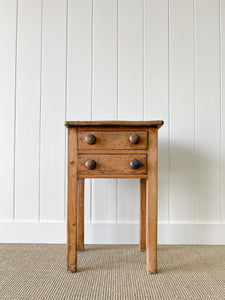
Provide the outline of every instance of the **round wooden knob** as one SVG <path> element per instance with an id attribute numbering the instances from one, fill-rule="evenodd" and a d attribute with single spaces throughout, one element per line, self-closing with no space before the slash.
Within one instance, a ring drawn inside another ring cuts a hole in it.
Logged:
<path id="1" fill-rule="evenodd" d="M 132 169 L 136 169 L 140 168 L 141 164 L 141 162 L 137 159 L 135 159 L 130 162 L 130 166 Z"/>
<path id="2" fill-rule="evenodd" d="M 91 170 L 95 169 L 96 165 L 96 162 L 93 160 L 90 159 L 85 162 L 85 167 L 90 170 Z"/>
<path id="3" fill-rule="evenodd" d="M 138 134 L 134 133 L 135 134 L 131 134 L 129 138 L 130 143 L 134 144 L 138 144 L 139 143 L 139 139 L 140 139 Z"/>
<path id="4" fill-rule="evenodd" d="M 95 135 L 91 134 L 87 134 L 85 137 L 85 139 L 86 143 L 90 145 L 95 144 L 96 140 L 96 139 Z"/>

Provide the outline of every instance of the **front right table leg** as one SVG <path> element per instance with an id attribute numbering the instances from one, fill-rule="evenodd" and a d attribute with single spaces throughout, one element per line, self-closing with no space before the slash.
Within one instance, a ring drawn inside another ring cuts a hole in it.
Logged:
<path id="1" fill-rule="evenodd" d="M 150 128 L 148 131 L 148 176 L 146 184 L 146 271 L 149 273 L 157 273 L 157 196 L 158 174 L 158 128 Z"/>

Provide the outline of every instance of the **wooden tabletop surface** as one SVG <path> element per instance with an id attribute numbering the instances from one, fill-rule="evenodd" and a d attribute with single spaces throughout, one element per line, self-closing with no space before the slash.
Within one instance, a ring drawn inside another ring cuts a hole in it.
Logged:
<path id="1" fill-rule="evenodd" d="M 66 127 L 70 127 L 93 126 L 124 126 L 151 127 L 159 128 L 165 123 L 161 120 L 147 121 L 110 121 L 106 120 L 108 121 L 66 121 L 65 124 Z"/>

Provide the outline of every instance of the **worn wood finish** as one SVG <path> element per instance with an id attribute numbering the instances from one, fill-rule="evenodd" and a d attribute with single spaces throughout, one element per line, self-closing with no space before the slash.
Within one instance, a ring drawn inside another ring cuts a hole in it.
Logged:
<path id="1" fill-rule="evenodd" d="M 148 175 L 146 174 L 130 174 L 132 175 L 126 174 L 110 174 L 112 175 L 106 174 L 94 174 L 86 173 L 84 174 L 78 174 L 78 178 L 112 178 L 110 179 L 117 178 L 143 178 L 147 179 Z"/>
<path id="2" fill-rule="evenodd" d="M 164 122 L 161 120 L 158 120 L 154 121 L 67 121 L 65 122 L 65 126 L 72 127 L 77 127 L 88 126 L 86 127 L 93 126 L 127 126 L 132 127 L 130 126 L 145 127 L 151 127 L 160 128 L 163 124 Z"/>
<path id="3" fill-rule="evenodd" d="M 143 131 L 134 132 L 134 131 L 98 131 L 79 131 L 78 134 L 78 148 L 83 150 L 86 149 L 88 150 L 93 149 L 104 149 L 117 150 L 121 149 L 125 150 L 126 149 L 130 150 L 141 149 L 147 149 L 147 132 Z M 129 138 L 135 134 L 138 135 L 139 139 L 140 140 L 136 143 L 131 143 Z M 87 136 L 93 136 L 96 138 L 95 143 L 91 144 L 87 143 Z"/>
<path id="4" fill-rule="evenodd" d="M 146 269 L 148 273 L 156 273 L 157 269 L 157 185 L 158 143 L 158 128 L 163 125 L 163 121 L 136 122 L 120 121 L 95 121 L 91 122 L 65 122 L 68 129 L 68 197 L 67 222 L 67 267 L 69 271 L 76 272 L 77 268 L 77 250 L 84 250 L 84 178 L 140 178 L 140 230 L 139 249 L 142 251 L 146 250 Z M 78 200 L 78 216 L 77 215 L 77 201 Z M 77 199 L 77 192 L 80 194 Z M 77 181 L 79 188 L 77 191 Z"/>
<path id="5" fill-rule="evenodd" d="M 139 250 L 141 251 L 145 251 L 146 249 L 146 179 L 141 179 L 140 182 L 140 217 L 139 236 Z"/>
<path id="6" fill-rule="evenodd" d="M 78 205 L 78 237 L 77 246 L 77 250 L 84 250 L 84 179 L 82 179 L 80 178 L 78 182 L 79 182 L 79 188 Z"/>
<path id="7" fill-rule="evenodd" d="M 67 204 L 67 267 L 68 271 L 73 272 L 77 272 L 77 128 L 69 128 L 68 133 L 68 171 Z"/>
<path id="8" fill-rule="evenodd" d="M 97 150 L 95 149 L 91 150 L 93 149 L 87 150 L 79 150 L 78 148 L 78 154 L 116 154 L 114 153 L 119 154 L 130 154 L 128 153 L 132 154 L 133 152 L 134 151 L 124 150 L 120 149 L 115 151 L 115 150 L 108 149 L 104 150 L 106 149 L 101 149 Z M 147 149 L 145 150 L 140 150 L 139 149 L 135 150 L 135 153 L 138 154 L 147 154 Z"/>
<path id="9" fill-rule="evenodd" d="M 136 174 L 134 175 L 142 174 L 146 174 L 147 170 L 146 155 L 142 154 L 143 155 L 134 155 L 136 154 L 128 155 L 116 155 L 118 154 L 110 155 L 102 155 L 93 154 L 89 155 L 78 155 L 78 173 L 79 175 L 83 174 L 84 175 L 86 174 L 90 176 L 90 174 L 97 175 L 102 175 L 104 178 L 104 175 L 119 175 L 129 175 Z M 130 166 L 130 162 L 135 159 L 137 159 L 141 162 L 141 166 L 137 169 L 132 169 Z M 85 167 L 85 165 L 88 160 L 93 160 L 96 162 L 96 166 L 94 169 L 90 170 Z"/>
<path id="10" fill-rule="evenodd" d="M 146 269 L 148 273 L 157 273 L 157 190 L 158 174 L 157 170 L 158 166 L 158 130 L 154 128 L 149 128 L 148 150 L 149 148 L 148 155 L 148 171 L 149 169 L 146 188 L 146 196 L 147 194 L 146 201 Z"/>

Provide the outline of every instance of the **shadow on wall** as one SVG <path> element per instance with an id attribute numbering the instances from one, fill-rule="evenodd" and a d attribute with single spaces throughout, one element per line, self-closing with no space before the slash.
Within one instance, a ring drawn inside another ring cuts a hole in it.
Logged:
<path id="1" fill-rule="evenodd" d="M 208 149 L 202 147 L 195 152 L 195 145 L 186 145 L 173 142 L 169 148 L 168 141 L 159 138 L 159 175 L 158 179 L 159 189 L 159 221 L 165 222 L 169 221 L 177 223 L 193 223 L 196 221 L 202 223 L 206 223 L 211 222 L 218 223 L 220 219 L 220 155 L 216 156 Z"/>

